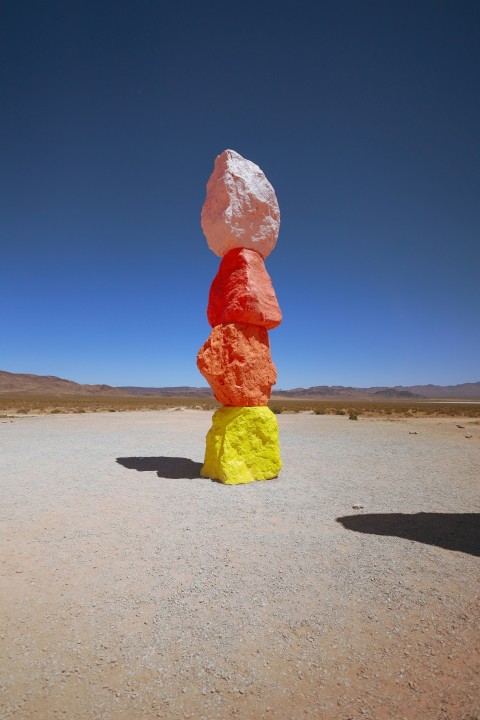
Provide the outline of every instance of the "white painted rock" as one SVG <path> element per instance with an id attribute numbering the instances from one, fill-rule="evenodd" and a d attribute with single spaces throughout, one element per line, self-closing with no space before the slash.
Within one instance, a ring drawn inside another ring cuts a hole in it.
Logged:
<path id="1" fill-rule="evenodd" d="M 259 167 L 232 150 L 226 150 L 215 159 L 214 170 L 207 184 L 207 196 L 202 209 L 201 224 L 210 249 L 216 254 L 221 257 L 234 248 L 247 248 L 259 252 L 264 258 L 273 250 L 278 236 L 280 220 L 280 213 L 274 190 Z"/>

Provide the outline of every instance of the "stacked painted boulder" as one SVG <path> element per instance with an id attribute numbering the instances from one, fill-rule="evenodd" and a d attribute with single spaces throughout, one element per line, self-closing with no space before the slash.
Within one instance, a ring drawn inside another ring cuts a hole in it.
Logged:
<path id="1" fill-rule="evenodd" d="M 231 150 L 225 150 L 216 160 L 214 170 L 207 184 L 207 195 L 202 211 L 202 227 L 210 249 L 222 258 L 218 272 L 211 285 L 207 313 L 208 320 L 213 329 L 208 340 L 198 352 L 197 367 L 213 389 L 216 399 L 224 406 L 214 413 L 212 427 L 207 435 L 205 459 L 201 474 L 229 484 L 239 484 L 276 477 L 281 468 L 277 420 L 267 406 L 272 388 L 276 381 L 276 370 L 270 355 L 268 331 L 281 323 L 282 315 L 264 261 L 276 244 L 281 216 L 274 190 L 259 167 Z"/>

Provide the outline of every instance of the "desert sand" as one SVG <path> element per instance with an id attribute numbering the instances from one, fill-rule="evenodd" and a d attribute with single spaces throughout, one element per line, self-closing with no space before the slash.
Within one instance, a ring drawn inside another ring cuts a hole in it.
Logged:
<path id="1" fill-rule="evenodd" d="M 0 426 L 1 544 L 2 550 L 1 719 L 104 718 L 111 720 L 146 718 L 278 718 L 474 720 L 480 712 L 478 635 L 480 426 L 478 421 L 453 419 L 351 420 L 343 416 L 279 415 L 283 468 L 279 479 L 231 487 L 198 477 L 211 412 L 166 411 L 56 415 L 1 420 Z"/>

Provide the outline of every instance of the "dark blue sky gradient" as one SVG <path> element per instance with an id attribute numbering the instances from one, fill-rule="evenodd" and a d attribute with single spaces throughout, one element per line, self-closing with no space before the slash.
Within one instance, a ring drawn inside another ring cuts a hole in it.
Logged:
<path id="1" fill-rule="evenodd" d="M 2 2 L 0 13 L 0 134 L 2 146 L 0 176 L 0 369 L 63 376 L 80 382 L 149 385 L 205 384 L 196 368 L 195 356 L 210 332 L 205 313 L 209 287 L 220 261 L 208 248 L 200 227 L 200 212 L 215 156 L 230 147 L 260 165 L 276 189 L 282 215 L 279 241 L 267 263 L 284 315 L 283 325 L 269 334 L 280 386 L 452 383 L 480 380 L 480 98 L 480 3 L 476 2 L 200 2 L 196 1 Z"/>

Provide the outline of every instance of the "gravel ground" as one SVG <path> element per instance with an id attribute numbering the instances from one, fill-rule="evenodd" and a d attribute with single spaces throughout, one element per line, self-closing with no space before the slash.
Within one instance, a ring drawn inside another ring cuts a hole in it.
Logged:
<path id="1" fill-rule="evenodd" d="M 212 413 L 200 410 L 42 416 L 0 421 L 0 453 L 2 557 L 1 718 L 42 719 L 232 718 L 415 719 L 479 718 L 478 592 L 479 588 L 478 495 L 480 472 L 480 424 L 456 419 L 349 420 L 345 417 L 285 414 L 278 417 L 284 466 L 279 479 L 232 488 L 197 477 Z"/>

